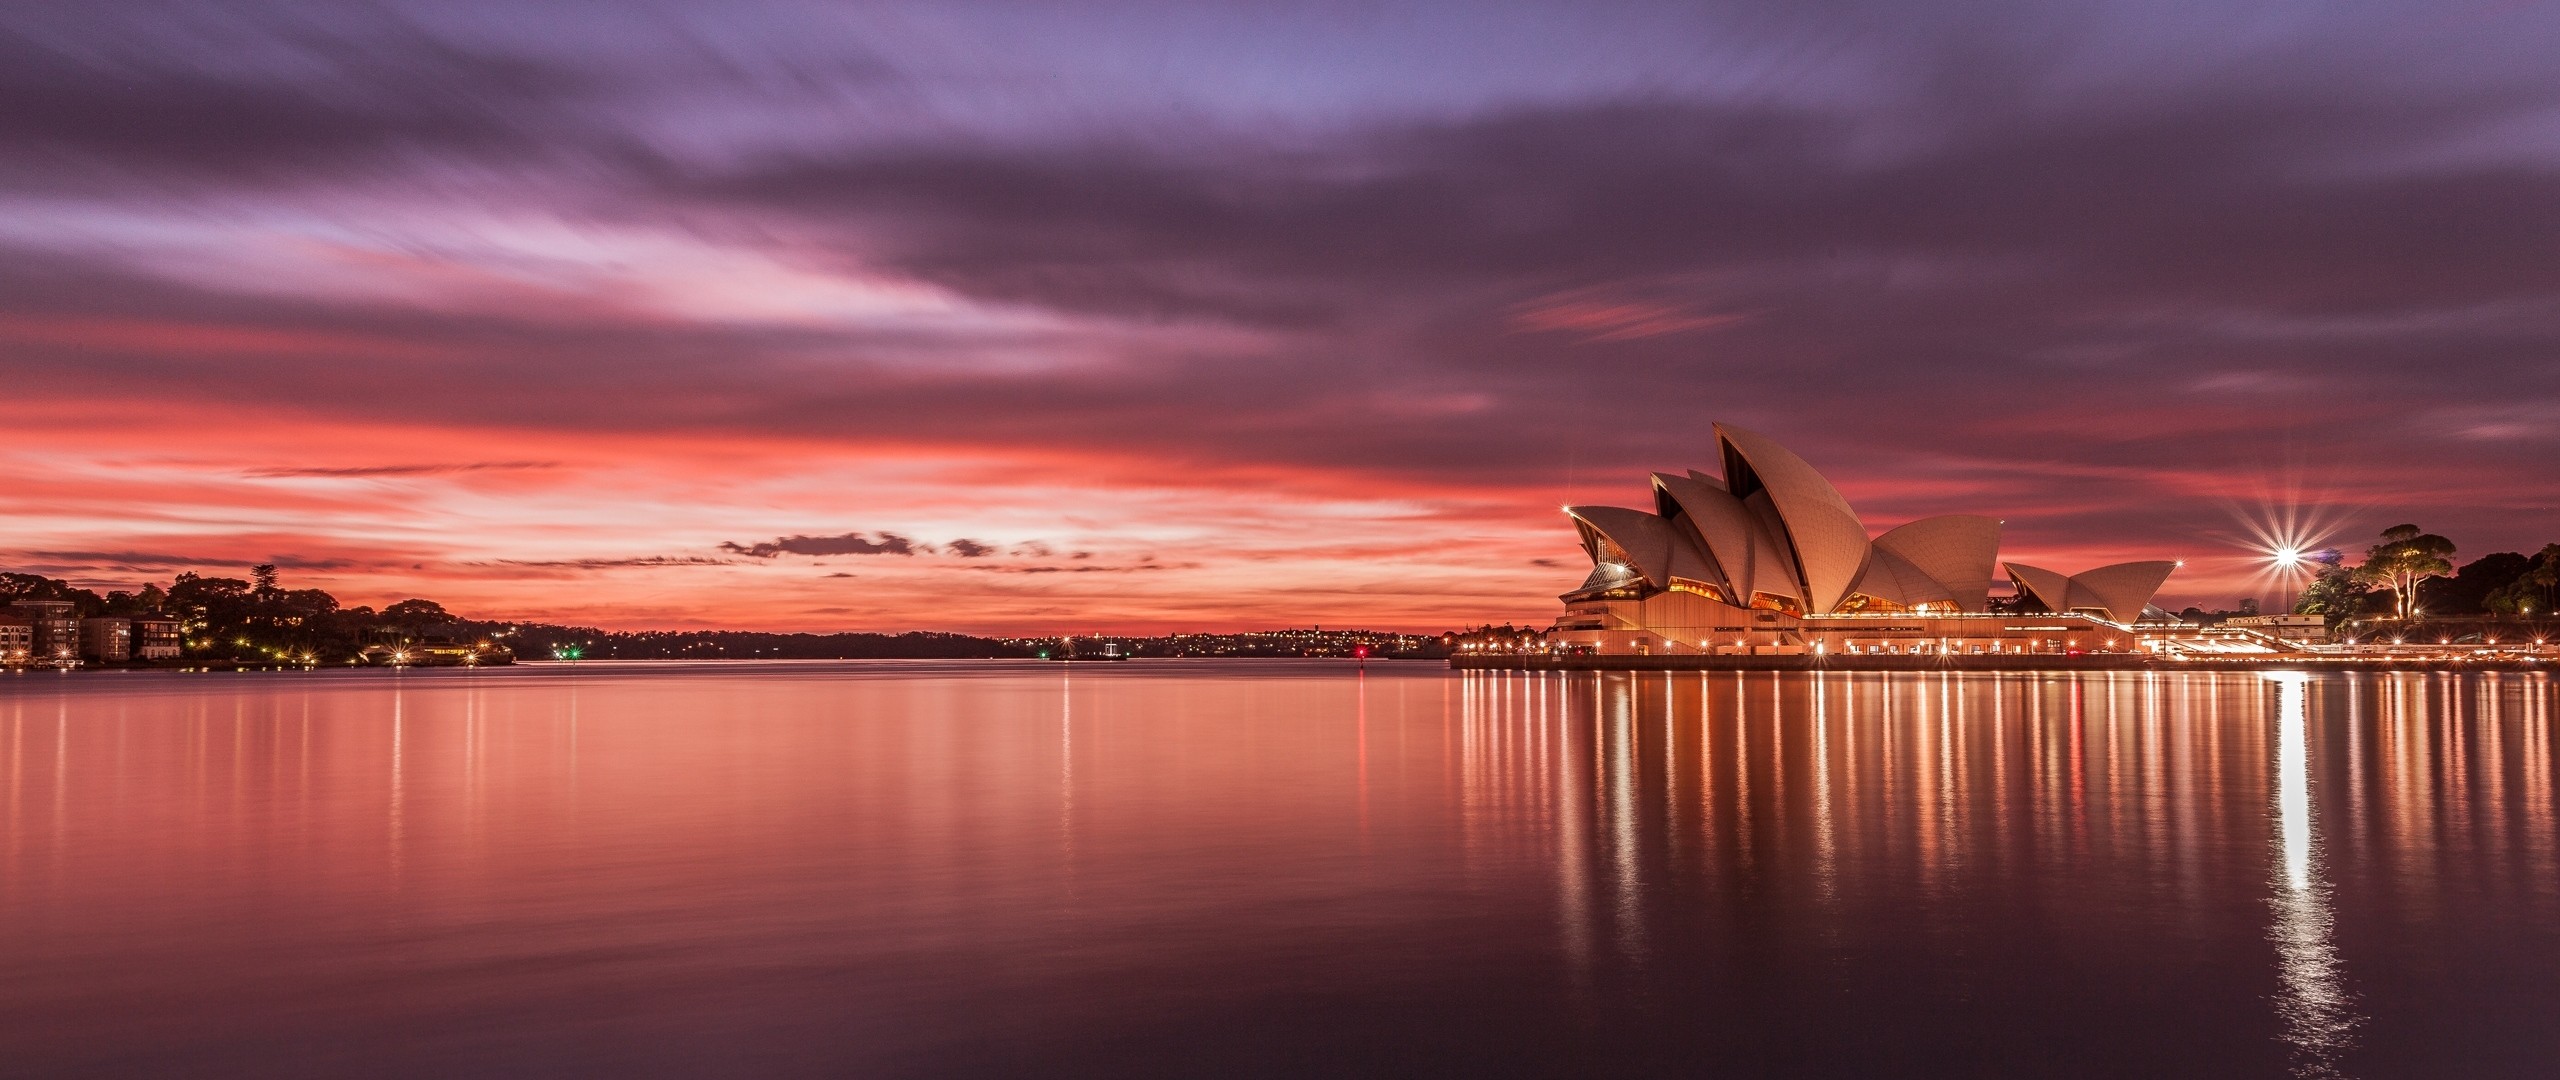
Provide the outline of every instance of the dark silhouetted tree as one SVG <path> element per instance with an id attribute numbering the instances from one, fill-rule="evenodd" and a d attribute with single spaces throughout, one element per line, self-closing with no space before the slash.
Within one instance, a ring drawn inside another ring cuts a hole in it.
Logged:
<path id="1" fill-rule="evenodd" d="M 2437 616 L 2474 615 L 2489 611 L 2487 600 L 2529 571 L 2533 563 L 2531 557 L 2515 552 L 2496 552 L 2461 565 L 2452 575 L 2428 581 L 2420 587 L 2418 607 Z"/>
<path id="2" fill-rule="evenodd" d="M 2404 620 L 2413 618 L 2417 611 L 2418 587 L 2424 581 L 2452 573 L 2454 568 L 2450 560 L 2456 549 L 2454 543 L 2445 537 L 2424 532 L 2413 523 L 2389 527 L 2382 533 L 2382 542 L 2369 549 L 2364 563 L 2357 571 L 2366 581 L 2390 590 L 2395 599 L 2395 616 Z"/>
<path id="3" fill-rule="evenodd" d="M 81 614 L 95 613 L 105 602 L 96 592 L 71 586 L 65 582 L 36 575 L 17 573 L 0 573 L 0 603 L 18 599 L 41 600 L 66 600 L 74 602 Z"/>
<path id="4" fill-rule="evenodd" d="M 2489 594 L 2483 605 L 2490 611 L 2501 614 L 2530 615 L 2550 615 L 2560 610 L 2560 543 L 2546 545 L 2531 562 L 2526 570 L 2504 586 Z"/>
<path id="5" fill-rule="evenodd" d="M 2332 627 L 2359 609 L 2367 593 L 2355 571 L 2340 565 L 2332 564 L 2323 567 L 2303 589 L 2293 610 L 2297 613 L 2322 615 Z"/>
<path id="6" fill-rule="evenodd" d="M 411 598 L 390 605 L 381 610 L 380 617 L 388 622 L 405 625 L 413 625 L 452 622 L 456 619 L 438 603 L 428 600 Z"/>

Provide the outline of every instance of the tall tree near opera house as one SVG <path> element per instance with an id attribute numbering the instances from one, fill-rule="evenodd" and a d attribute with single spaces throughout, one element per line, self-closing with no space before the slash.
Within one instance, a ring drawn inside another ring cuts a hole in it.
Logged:
<path id="1" fill-rule="evenodd" d="M 2390 590 L 2394 596 L 2396 616 L 2405 620 L 2414 617 L 2417 591 L 2420 582 L 2454 572 L 2450 558 L 2456 550 L 2454 543 L 2445 537 L 2424 532 L 2413 523 L 2391 526 L 2382 533 L 2382 542 L 2369 549 L 2366 560 L 2357 572 L 2359 577 Z"/>

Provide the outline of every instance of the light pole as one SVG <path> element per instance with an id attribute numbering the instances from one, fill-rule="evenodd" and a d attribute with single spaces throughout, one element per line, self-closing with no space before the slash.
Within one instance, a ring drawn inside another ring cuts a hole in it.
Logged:
<path id="1" fill-rule="evenodd" d="M 2283 601 L 2282 613 L 2290 613 L 2294 607 L 2293 586 L 2295 577 L 2305 560 L 2304 553 L 2297 548 L 2285 547 L 2276 550 L 2272 557 L 2280 582 L 2280 595 Z"/>

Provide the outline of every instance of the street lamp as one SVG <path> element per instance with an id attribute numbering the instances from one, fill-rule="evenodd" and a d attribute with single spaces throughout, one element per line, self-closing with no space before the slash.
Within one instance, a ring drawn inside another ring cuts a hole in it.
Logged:
<path id="1" fill-rule="evenodd" d="M 2272 550 L 2270 559 L 2279 581 L 2283 612 L 2290 612 L 2294 606 L 2292 591 L 2295 578 L 2307 560 L 2305 554 L 2300 548 L 2292 546 L 2282 546 Z"/>

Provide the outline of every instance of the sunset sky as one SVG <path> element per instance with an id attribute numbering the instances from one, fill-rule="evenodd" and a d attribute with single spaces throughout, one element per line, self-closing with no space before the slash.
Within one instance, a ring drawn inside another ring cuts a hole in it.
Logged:
<path id="1" fill-rule="evenodd" d="M 2403 519 L 2453 537 L 2465 558 L 2560 540 L 2560 11 L 2535 3 L 2053 5 L 2044 3 L 1091 4 L 148 3 L 13 4 L 0 14 L 0 565 L 107 589 L 270 562 L 353 605 L 427 596 L 463 614 L 641 627 L 1018 631 L 1450 626 L 1550 619 L 1585 567 L 1560 503 L 1647 505 L 1646 472 L 1713 466 L 1711 421 L 1767 432 L 1831 475 L 1874 530 L 1937 512 L 2005 518 L 2004 556 L 2069 571 L 2127 558 L 2186 558 L 2162 600 L 2223 607 L 2254 591 L 2247 521 L 2291 512 L 2330 525 L 2351 550 Z"/>

